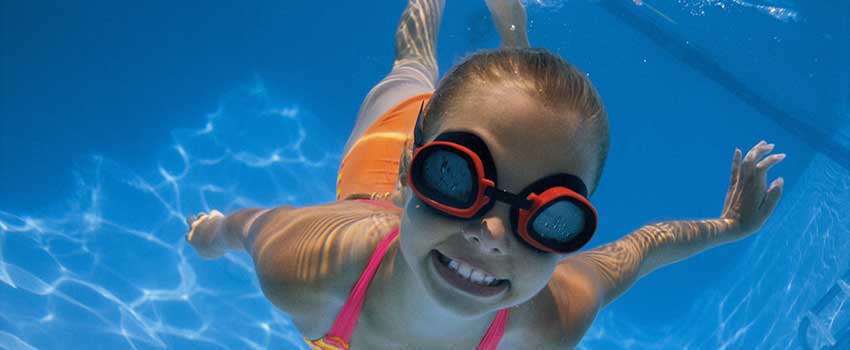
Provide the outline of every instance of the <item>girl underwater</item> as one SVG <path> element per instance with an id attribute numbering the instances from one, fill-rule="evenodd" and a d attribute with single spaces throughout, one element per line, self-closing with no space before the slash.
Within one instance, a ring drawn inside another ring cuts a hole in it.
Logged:
<path id="1" fill-rule="evenodd" d="M 592 238 L 598 218 L 589 198 L 596 188 L 608 153 L 608 119 L 601 99 L 586 75 L 552 52 L 529 47 L 525 28 L 526 14 L 519 0 L 487 0 L 501 40 L 501 49 L 473 53 L 437 82 L 436 39 L 445 0 L 409 0 L 396 33 L 396 55 L 392 71 L 370 91 L 360 109 L 340 167 L 336 202 L 302 208 L 244 209 L 226 216 L 215 210 L 190 217 L 187 241 L 205 258 L 216 258 L 233 249 L 251 253 L 262 290 L 272 303 L 290 315 L 311 349 L 558 349 L 575 348 L 599 311 L 647 273 L 715 246 L 739 240 L 756 232 L 770 216 L 782 195 L 782 177 L 767 185 L 766 172 L 786 155 L 770 153 L 775 145 L 760 141 L 743 158 L 740 149 L 734 152 L 729 190 L 720 217 L 706 220 L 662 222 L 646 225 L 616 241 L 588 251 L 576 252 Z"/>

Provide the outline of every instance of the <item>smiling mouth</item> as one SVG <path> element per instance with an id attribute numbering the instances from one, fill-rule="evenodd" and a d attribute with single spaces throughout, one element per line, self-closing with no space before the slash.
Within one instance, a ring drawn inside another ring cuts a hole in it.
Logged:
<path id="1" fill-rule="evenodd" d="M 451 285 L 463 291 L 476 296 L 489 297 L 500 293 L 508 288 L 511 283 L 506 279 L 499 279 L 494 276 L 477 269 L 470 265 L 460 261 L 452 259 L 435 250 L 432 250 L 430 256 L 431 261 L 440 276 Z"/>

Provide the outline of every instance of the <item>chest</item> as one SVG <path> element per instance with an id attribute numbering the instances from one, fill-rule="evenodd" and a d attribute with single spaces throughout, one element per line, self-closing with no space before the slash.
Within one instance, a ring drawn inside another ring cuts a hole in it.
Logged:
<path id="1" fill-rule="evenodd" d="M 377 305 L 384 304 L 377 298 L 367 298 L 354 324 L 348 343 L 349 349 L 467 349 L 476 349 L 491 326 L 491 322 L 487 320 L 474 326 L 466 327 L 447 328 L 438 323 L 422 322 L 414 314 L 413 318 L 407 317 L 411 314 L 402 310 L 390 310 Z M 319 339 L 325 336 L 340 335 L 345 333 L 336 333 L 332 332 L 335 317 L 324 317 L 316 320 L 313 327 L 303 334 L 310 339 Z M 329 310 L 328 314 L 338 315 L 341 310 Z M 344 340 L 341 338 L 329 339 L 329 342 Z M 419 315 L 427 320 L 431 318 L 424 315 Z M 500 345 L 498 349 L 510 349 Z M 520 350 L 524 347 L 514 347 Z"/>
<path id="2" fill-rule="evenodd" d="M 483 333 L 476 332 L 448 335 L 442 334 L 436 325 L 433 329 L 411 329 L 403 324 L 399 324 L 389 327 L 383 324 L 379 326 L 374 324 L 367 319 L 361 319 L 351 338 L 351 349 L 396 349 L 400 350 L 421 349 L 462 349 L 475 350 L 480 343 Z M 507 350 L 503 346 L 499 346 L 499 350 Z"/>
<path id="3" fill-rule="evenodd" d="M 411 336 L 406 336 L 402 330 L 401 335 L 385 330 L 379 330 L 364 324 L 359 330 L 355 331 L 349 344 L 350 349 L 397 349 L 401 350 L 420 349 L 467 349 L 472 350 L 477 348 L 480 340 L 467 337 L 458 338 L 444 337 L 430 337 L 426 339 L 415 339 Z M 549 343 L 532 332 L 511 330 L 504 335 L 497 349 L 501 350 L 520 349 L 576 349 L 572 346 L 565 346 L 561 344 Z M 325 350 L 326 348 L 318 347 L 314 349 Z"/>

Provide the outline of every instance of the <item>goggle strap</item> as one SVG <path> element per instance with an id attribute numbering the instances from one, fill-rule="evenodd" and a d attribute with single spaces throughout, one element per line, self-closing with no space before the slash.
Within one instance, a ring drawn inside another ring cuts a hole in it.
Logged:
<path id="1" fill-rule="evenodd" d="M 520 196 L 495 187 L 488 187 L 485 191 L 485 195 L 495 200 L 507 203 L 511 205 L 527 210 L 532 207 L 533 202 L 525 198 Z"/>
<path id="2" fill-rule="evenodd" d="M 422 127 L 422 114 L 424 107 L 424 100 L 420 105 L 416 122 L 414 130 L 414 148 L 418 148 L 422 146 L 424 139 Z"/>

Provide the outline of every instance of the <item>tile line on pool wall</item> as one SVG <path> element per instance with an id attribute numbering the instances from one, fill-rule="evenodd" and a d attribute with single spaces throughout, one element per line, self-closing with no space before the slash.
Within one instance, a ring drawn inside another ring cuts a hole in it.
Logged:
<path id="1" fill-rule="evenodd" d="M 844 168 L 850 171 L 850 148 L 834 140 L 831 134 L 821 130 L 795 117 L 789 112 L 773 103 L 737 78 L 733 73 L 723 68 L 721 64 L 701 47 L 689 40 L 685 40 L 681 35 L 670 30 L 664 30 L 653 22 L 634 13 L 632 8 L 626 5 L 625 1 L 611 0 L 603 0 L 598 3 L 607 12 L 646 37 L 654 44 L 678 59 L 681 63 L 690 67 L 706 78 L 714 82 L 760 113 L 774 121 L 777 125 L 798 138 L 812 148 L 828 157 Z M 811 115 L 811 113 L 797 113 L 805 115 Z"/>

